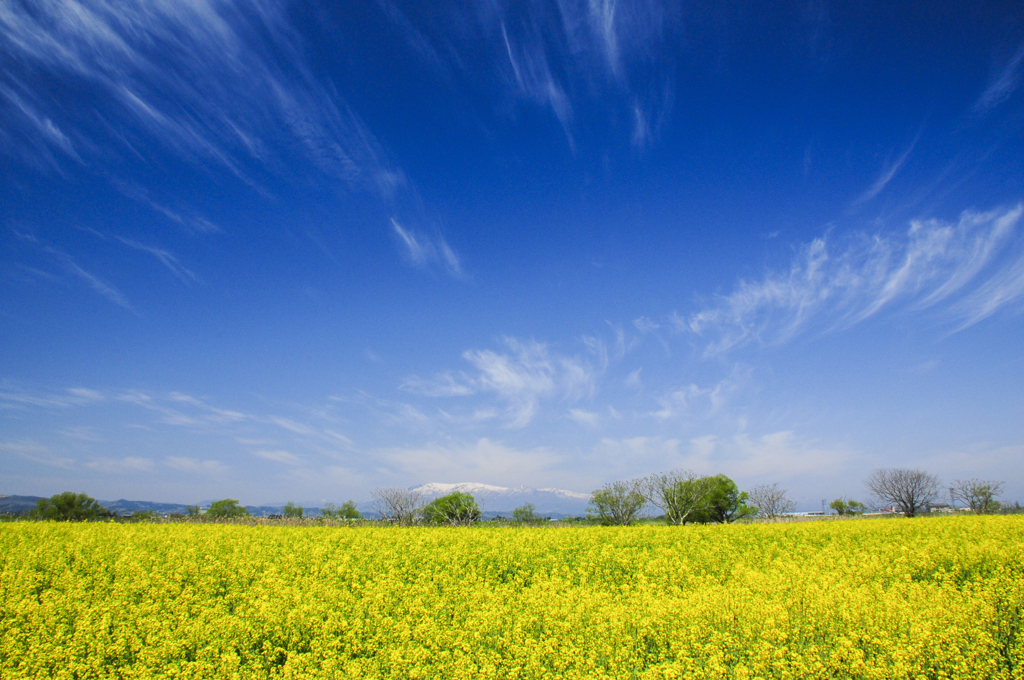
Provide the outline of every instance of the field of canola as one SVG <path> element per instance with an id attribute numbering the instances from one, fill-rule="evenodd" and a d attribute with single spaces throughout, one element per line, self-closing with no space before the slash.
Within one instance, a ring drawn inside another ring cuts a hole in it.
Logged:
<path id="1" fill-rule="evenodd" d="M 338 528 L 165 524 L 91 524 L 13 523 L 0 525 L 0 678 L 477 678 L 1024 678 L 1024 517 L 953 517 L 735 526 L 600 528 Z"/>

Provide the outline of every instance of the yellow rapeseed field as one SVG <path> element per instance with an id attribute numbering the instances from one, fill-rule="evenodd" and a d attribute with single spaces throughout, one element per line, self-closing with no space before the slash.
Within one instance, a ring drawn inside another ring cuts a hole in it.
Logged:
<path id="1" fill-rule="evenodd" d="M 289 527 L 169 524 L 94 524 L 12 523 L 0 525 L 0 678 L 590 678 L 1024 678 L 1024 517 L 952 517 L 732 526 L 600 528 L 485 528 Z"/>

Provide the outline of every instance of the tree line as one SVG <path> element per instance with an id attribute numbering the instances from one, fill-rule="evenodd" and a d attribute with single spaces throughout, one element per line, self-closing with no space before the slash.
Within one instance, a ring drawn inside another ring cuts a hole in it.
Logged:
<path id="1" fill-rule="evenodd" d="M 890 507 L 908 517 L 913 517 L 938 502 L 942 496 L 943 490 L 942 484 L 938 477 L 921 469 L 889 468 L 876 470 L 866 482 L 866 486 L 873 496 L 883 502 L 891 503 Z M 1003 481 L 975 479 L 954 480 L 948 488 L 950 502 L 960 501 L 971 511 L 981 514 L 989 514 L 999 511 L 1001 507 L 998 497 L 1003 487 Z"/>
<path id="2" fill-rule="evenodd" d="M 628 526 L 645 517 L 656 517 L 670 525 L 727 523 L 754 518 L 770 520 L 793 512 L 796 504 L 778 484 L 756 486 L 747 491 L 740 491 L 735 482 L 725 475 L 701 475 L 685 470 L 676 470 L 628 480 L 611 482 L 592 492 L 587 509 L 587 519 L 603 525 Z M 418 523 L 463 526 L 482 520 L 482 509 L 471 494 L 457 491 L 428 501 L 418 490 L 396 487 L 380 487 L 371 492 L 375 509 L 382 520 L 401 525 Z M 887 468 L 874 471 L 864 485 L 878 505 L 911 518 L 932 507 L 941 499 L 945 490 L 937 476 L 919 469 Z M 60 521 L 88 521 L 116 516 L 86 494 L 67 491 L 39 501 L 30 516 L 38 519 Z M 950 504 L 957 502 L 978 515 L 1005 511 L 998 498 L 1005 483 L 994 480 L 970 479 L 953 481 L 948 488 Z M 221 520 L 250 517 L 249 511 L 234 498 L 215 501 L 205 511 L 197 505 L 187 506 L 187 514 L 171 515 L 178 518 Z M 329 503 L 319 510 L 321 517 L 332 520 L 353 520 L 363 518 L 351 499 L 340 506 Z M 849 498 L 837 498 L 828 506 L 841 517 L 866 513 L 867 505 Z M 511 520 L 522 523 L 542 521 L 531 503 L 513 509 Z M 304 508 L 289 501 L 280 515 L 270 515 L 272 519 L 302 519 Z M 134 513 L 131 519 L 155 519 L 155 512 Z"/>
<path id="3" fill-rule="evenodd" d="M 630 525 L 645 515 L 644 510 L 652 507 L 668 525 L 680 525 L 691 523 L 729 523 L 754 516 L 773 517 L 792 511 L 795 505 L 776 484 L 754 487 L 750 492 L 740 491 L 734 481 L 725 475 L 699 475 L 690 471 L 677 470 L 624 481 L 612 482 L 593 492 L 588 507 L 588 517 L 606 525 Z"/>
<path id="4" fill-rule="evenodd" d="M 625 481 L 611 482 L 592 494 L 588 514 L 605 525 L 628 525 L 642 517 L 644 508 L 656 508 L 667 524 L 678 525 L 689 523 L 727 523 L 746 518 L 771 519 L 794 512 L 795 504 L 777 484 L 755 486 L 748 492 L 740 492 L 734 482 L 725 475 L 701 476 L 689 471 L 678 470 Z M 875 470 L 864 484 L 876 502 L 908 517 L 913 517 L 935 505 L 942 496 L 942 485 L 938 477 L 923 470 L 900 468 L 888 468 Z M 973 479 L 954 481 L 948 488 L 950 505 L 958 501 L 975 514 L 989 514 L 999 511 L 1001 507 L 998 497 L 1003 487 L 1003 481 Z M 868 511 L 864 503 L 850 498 L 836 498 L 828 506 L 840 516 L 858 515 Z"/>

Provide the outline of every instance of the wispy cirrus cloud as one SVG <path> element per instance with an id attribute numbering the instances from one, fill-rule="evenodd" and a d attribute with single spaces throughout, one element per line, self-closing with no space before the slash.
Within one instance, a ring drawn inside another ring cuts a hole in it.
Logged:
<path id="1" fill-rule="evenodd" d="M 217 460 L 172 456 L 164 459 L 164 464 L 176 470 L 202 476 L 219 476 L 226 472 L 229 468 L 224 464 Z"/>
<path id="2" fill-rule="evenodd" d="M 596 388 L 596 380 L 603 369 L 602 363 L 595 367 L 592 361 L 579 356 L 566 356 L 551 352 L 545 344 L 505 337 L 504 343 L 508 352 L 498 352 L 491 350 L 466 350 L 462 357 L 473 366 L 473 372 L 442 373 L 431 379 L 410 378 L 402 385 L 402 389 L 434 397 L 461 397 L 476 394 L 491 394 L 505 404 L 505 419 L 508 427 L 521 428 L 530 423 L 537 414 L 542 400 L 551 399 L 577 400 L 584 396 L 593 394 Z M 591 343 L 590 349 L 593 356 L 601 362 L 600 350 Z"/>
<path id="3" fill-rule="evenodd" d="M 677 330 L 706 340 L 705 355 L 716 355 L 750 343 L 781 344 L 810 329 L 825 331 L 849 327 L 888 309 L 915 311 L 935 309 L 959 329 L 967 328 L 1024 296 L 1024 244 L 1016 229 L 1024 212 L 1024 204 L 985 212 L 965 211 L 955 224 L 936 219 L 915 220 L 904 234 L 857 235 L 833 241 L 826 235 L 802 246 L 786 270 L 768 272 L 758 280 L 741 280 L 729 294 L 719 296 L 701 310 L 673 318 Z"/>
<path id="4" fill-rule="evenodd" d="M 308 425 L 286 418 L 275 416 L 271 416 L 268 421 L 277 426 L 293 433 L 305 436 L 309 436 L 317 434 L 316 430 Z"/>
<path id="5" fill-rule="evenodd" d="M 308 66 L 301 37 L 292 25 L 284 3 L 249 0 L 203 0 L 187 3 L 169 1 L 49 0 L 31 5 L 7 2 L 0 13 L 0 38 L 9 57 L 0 80 L 0 95 L 10 103 L 2 117 L 5 129 L 15 126 L 32 131 L 63 155 L 87 163 L 97 162 L 114 148 L 138 157 L 154 142 L 190 162 L 225 169 L 253 184 L 261 172 L 286 177 L 309 177 L 308 167 L 333 179 L 387 195 L 402 172 L 392 166 L 373 134 L 338 93 L 318 80 Z M 82 106 L 68 107 L 33 85 L 41 73 L 66 88 L 82 93 Z M 18 156 L 41 152 L 29 142 L 33 135 L 23 134 L 4 140 Z"/>
<path id="6" fill-rule="evenodd" d="M 573 112 L 571 103 L 562 85 L 553 73 L 541 36 L 534 35 L 516 41 L 510 40 L 504 20 L 501 24 L 502 36 L 513 78 L 509 80 L 517 92 L 522 96 L 542 106 L 550 108 L 563 127 L 572 145 L 572 135 L 570 126 Z"/>
<path id="7" fill-rule="evenodd" d="M 154 468 L 154 460 L 142 457 L 129 456 L 122 458 L 115 458 L 105 457 L 93 459 L 85 464 L 85 467 L 91 469 L 112 474 L 120 474 L 134 472 L 151 472 Z"/>
<path id="8" fill-rule="evenodd" d="M 96 390 L 87 388 L 67 388 L 65 391 L 74 398 L 87 402 L 103 401 L 106 397 L 102 393 Z"/>
<path id="9" fill-rule="evenodd" d="M 135 314 L 134 308 L 120 290 L 100 277 L 88 271 L 73 257 L 63 251 L 46 244 L 31 233 L 12 230 L 13 234 L 22 242 L 51 258 L 66 273 L 84 283 L 92 290 L 113 303 Z"/>
<path id="10" fill-rule="evenodd" d="M 678 52 L 675 37 L 680 27 L 674 6 L 654 0 L 626 3 L 609 0 L 545 0 L 525 4 L 496 0 L 479 3 L 445 2 L 438 12 L 424 13 L 412 3 L 392 0 L 378 0 L 379 5 L 414 54 L 449 83 L 461 77 L 478 88 L 481 72 L 497 86 L 496 108 L 505 110 L 509 101 L 521 101 L 549 111 L 563 128 L 570 145 L 575 148 L 575 112 L 579 103 L 599 98 L 628 127 L 624 135 L 637 150 L 653 142 L 672 110 L 675 61 Z M 482 67 L 470 74 L 470 65 Z"/>
<path id="11" fill-rule="evenodd" d="M 190 427 L 197 427 L 203 424 L 202 419 L 188 415 L 180 410 L 166 405 L 163 399 L 139 390 L 129 390 L 116 396 L 117 401 L 133 404 L 161 415 L 161 422 L 165 424 Z"/>
<path id="12" fill-rule="evenodd" d="M 302 465 L 302 459 L 287 451 L 278 449 L 279 450 L 257 450 L 252 454 L 257 457 L 291 466 Z"/>
<path id="13" fill-rule="evenodd" d="M 30 440 L 20 440 L 18 441 L 0 441 L 0 454 L 12 454 L 40 465 L 62 469 L 72 469 L 75 465 L 75 460 L 71 458 L 55 455 L 45 446 Z"/>
<path id="14" fill-rule="evenodd" d="M 1020 43 L 1017 49 L 995 74 L 974 105 L 972 110 L 977 114 L 981 115 L 987 113 L 991 110 L 1010 97 L 1019 85 L 1021 70 L 1024 65 L 1024 43 Z"/>
<path id="15" fill-rule="evenodd" d="M 894 159 L 886 163 L 875 182 L 854 203 L 864 203 L 873 199 L 880 194 L 898 173 L 913 151 L 922 134 L 920 130 L 907 147 Z"/>
<path id="16" fill-rule="evenodd" d="M 440 234 L 433 237 L 429 237 L 410 228 L 405 227 L 392 217 L 391 222 L 394 233 L 402 247 L 405 254 L 413 265 L 424 268 L 435 266 L 439 266 L 449 274 L 455 277 L 461 277 L 463 273 L 459 257 Z"/>
<path id="17" fill-rule="evenodd" d="M 175 276 L 178 280 L 187 285 L 189 285 L 197 281 L 197 277 L 192 271 L 181 265 L 176 256 L 172 253 L 166 250 L 152 246 L 148 246 L 129 239 L 117 236 L 117 240 L 129 247 L 148 254 L 154 257 Z"/>
<path id="18" fill-rule="evenodd" d="M 116 287 L 84 269 L 74 258 L 63 252 L 50 247 L 45 247 L 44 250 L 54 256 L 66 271 L 85 283 L 94 291 L 111 302 L 131 312 L 135 311 L 127 299 Z"/>
<path id="19" fill-rule="evenodd" d="M 29 391 L 17 386 L 5 383 L 0 389 L 0 408 L 20 408 L 24 407 L 63 408 L 100 402 L 105 399 L 103 394 L 95 390 L 84 388 L 69 388 L 61 391 L 51 392 Z"/>
<path id="20" fill-rule="evenodd" d="M 61 168 L 60 158 L 66 157 L 81 164 L 82 160 L 71 140 L 50 117 L 43 114 L 27 101 L 28 93 L 19 93 L 15 86 L 21 84 L 16 81 L 6 84 L 0 81 L 0 95 L 7 103 L 7 124 L 0 131 L 0 139 L 8 150 L 12 151 L 27 163 L 40 169 L 52 169 L 60 172 Z M 54 156 L 54 151 L 61 152 L 60 157 Z"/>
<path id="21" fill-rule="evenodd" d="M 168 401 L 187 404 L 196 408 L 203 412 L 206 420 L 217 423 L 234 423 L 252 419 L 252 415 L 233 410 L 220 408 L 213 406 L 201 399 L 178 392 L 171 392 L 167 397 Z"/>
<path id="22" fill-rule="evenodd" d="M 103 441 L 102 437 L 98 434 L 95 428 L 91 426 L 75 426 L 60 430 L 60 434 L 70 439 L 85 442 L 99 442 Z"/>
<path id="23" fill-rule="evenodd" d="M 150 191 L 135 182 L 125 181 L 118 177 L 112 175 L 109 179 L 115 188 L 129 198 L 149 207 L 153 210 L 192 233 L 206 234 L 221 233 L 223 229 L 209 220 L 186 208 L 172 208 L 154 199 Z"/>
<path id="24" fill-rule="evenodd" d="M 324 409 L 303 409 L 310 422 L 278 415 L 256 414 L 216 406 L 207 398 L 176 391 L 166 393 L 141 390 L 98 390 L 80 387 L 61 390 L 29 389 L 5 383 L 0 385 L 0 413 L 7 411 L 13 422 L 26 419 L 25 411 L 50 412 L 62 424 L 50 441 L 9 447 L 42 464 L 54 465 L 75 462 L 49 453 L 47 446 L 77 449 L 87 455 L 85 467 L 108 472 L 150 469 L 152 464 L 137 461 L 135 455 L 88 457 L 92 451 L 88 444 L 103 443 L 105 449 L 120 446 L 126 431 L 162 432 L 169 441 L 177 441 L 182 437 L 219 438 L 231 452 L 240 444 L 255 457 L 291 466 L 301 466 L 311 458 L 341 459 L 356 449 L 354 442 L 342 432 L 345 426 Z M 171 456 L 165 463 L 179 470 L 189 472 L 218 471 L 220 465 L 196 458 Z"/>

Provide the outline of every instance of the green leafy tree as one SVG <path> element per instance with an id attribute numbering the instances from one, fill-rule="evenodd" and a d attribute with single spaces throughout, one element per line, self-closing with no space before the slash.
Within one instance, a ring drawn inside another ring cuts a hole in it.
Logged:
<path id="1" fill-rule="evenodd" d="M 205 513 L 206 517 L 218 519 L 231 519 L 251 516 L 246 508 L 240 505 L 238 500 L 232 499 L 223 499 L 212 503 L 210 507 Z"/>
<path id="2" fill-rule="evenodd" d="M 535 513 L 535 505 L 531 503 L 527 503 L 514 509 L 512 512 L 512 517 L 515 522 L 536 522 L 541 520 L 542 518 Z"/>
<path id="3" fill-rule="evenodd" d="M 202 511 L 200 505 L 190 505 L 186 507 L 187 514 L 190 519 L 196 519 L 202 516 Z"/>
<path id="4" fill-rule="evenodd" d="M 327 503 L 321 510 L 321 515 L 327 519 L 338 520 L 351 520 L 360 519 L 361 515 L 357 509 L 354 501 L 348 500 L 339 507 L 332 503 Z"/>
<path id="5" fill-rule="evenodd" d="M 362 515 L 357 508 L 355 502 L 351 500 L 347 500 L 338 510 L 338 515 L 340 519 L 353 520 L 361 519 Z"/>
<path id="6" fill-rule="evenodd" d="M 482 514 L 480 508 L 471 494 L 456 491 L 451 494 L 437 498 L 423 508 L 420 513 L 427 522 L 438 524 L 467 525 L 479 520 Z"/>
<path id="7" fill-rule="evenodd" d="M 606 485 L 600 489 L 593 492 L 587 510 L 588 519 L 598 520 L 602 525 L 611 525 L 628 526 L 638 519 L 641 511 L 646 501 L 639 488 L 639 483 L 635 481 L 618 481 Z"/>
<path id="8" fill-rule="evenodd" d="M 749 495 L 745 492 L 740 492 L 734 481 L 722 474 L 708 478 L 711 484 L 702 507 L 691 515 L 692 521 L 699 523 L 719 523 L 726 524 L 756 514 L 757 508 L 751 507 L 746 504 Z"/>
<path id="9" fill-rule="evenodd" d="M 130 518 L 133 521 L 151 521 L 158 518 L 159 516 L 157 512 L 153 510 L 145 510 L 133 512 Z"/>
<path id="10" fill-rule="evenodd" d="M 88 521 L 113 516 L 113 514 L 90 497 L 84 493 L 77 493 L 66 491 L 55 495 L 48 499 L 39 499 L 36 509 L 32 512 L 32 516 L 46 520 L 63 521 Z"/>
<path id="11" fill-rule="evenodd" d="M 862 514 L 866 511 L 866 506 L 862 503 L 851 499 L 837 498 L 830 503 L 829 507 L 834 510 L 841 516 L 850 516 Z"/>
<path id="12" fill-rule="evenodd" d="M 303 517 L 304 511 L 303 507 L 296 505 L 291 502 L 289 502 L 284 506 L 283 513 L 284 518 L 291 518 L 300 519 Z"/>

